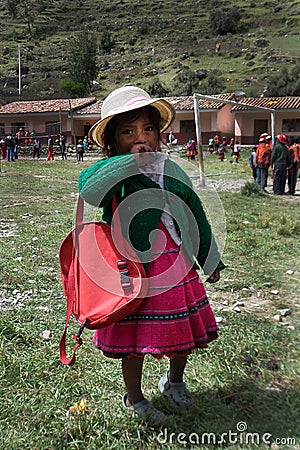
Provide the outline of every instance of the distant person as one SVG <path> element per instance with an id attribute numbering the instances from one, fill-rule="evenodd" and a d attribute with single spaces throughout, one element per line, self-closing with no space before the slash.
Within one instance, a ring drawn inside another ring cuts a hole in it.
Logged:
<path id="1" fill-rule="evenodd" d="M 83 140 L 84 153 L 86 153 L 88 151 L 89 147 L 89 140 L 87 136 L 85 136 Z"/>
<path id="2" fill-rule="evenodd" d="M 6 136 L 5 143 L 6 147 L 6 151 L 7 155 L 6 154 L 7 160 L 8 161 L 14 161 L 14 142 L 13 138 L 11 134 L 9 134 Z"/>
<path id="3" fill-rule="evenodd" d="M 266 141 L 269 146 L 272 152 L 273 145 L 272 138 L 270 135 L 269 135 L 266 136 Z"/>
<path id="4" fill-rule="evenodd" d="M 225 151 L 227 150 L 227 146 L 228 144 L 226 136 L 223 136 L 221 145 L 223 146 Z"/>
<path id="5" fill-rule="evenodd" d="M 2 155 L 1 155 L 3 160 L 6 159 L 6 143 L 4 138 L 2 138 L 0 142 L 1 144 L 1 151 Z"/>
<path id="6" fill-rule="evenodd" d="M 208 141 L 208 150 L 210 153 L 211 155 L 214 151 L 214 138 L 212 137 L 210 137 Z"/>
<path id="7" fill-rule="evenodd" d="M 290 153 L 291 163 L 289 168 L 288 169 L 288 189 L 289 187 L 288 193 L 291 195 L 295 195 L 297 181 L 300 165 L 300 146 L 299 139 L 297 139 L 290 148 Z"/>
<path id="8" fill-rule="evenodd" d="M 239 163 L 239 160 L 241 156 L 240 155 L 240 142 L 238 141 L 236 141 L 235 145 L 234 143 L 234 148 L 231 155 L 233 158 L 233 164 L 234 162 Z"/>
<path id="9" fill-rule="evenodd" d="M 19 155 L 19 146 L 17 137 L 13 137 L 12 140 L 13 140 L 13 144 L 14 150 L 13 149 L 14 155 L 14 159 L 17 160 Z"/>
<path id="10" fill-rule="evenodd" d="M 47 143 L 48 151 L 47 160 L 54 160 L 54 155 L 53 140 L 52 136 L 49 136 L 48 139 Z"/>
<path id="11" fill-rule="evenodd" d="M 61 133 L 59 142 L 61 154 L 62 160 L 66 160 L 67 159 L 66 148 L 66 137 L 64 133 Z"/>
<path id="12" fill-rule="evenodd" d="M 225 152 L 223 146 L 219 146 L 218 151 L 218 159 L 222 162 L 224 161 L 225 157 Z"/>
<path id="13" fill-rule="evenodd" d="M 83 140 L 81 139 L 79 139 L 78 144 L 76 149 L 77 153 L 77 162 L 83 161 L 84 149 Z"/>
<path id="14" fill-rule="evenodd" d="M 279 134 L 281 135 L 277 135 L 277 139 L 271 154 L 271 164 L 273 168 L 273 191 L 275 195 L 282 195 L 285 193 L 285 189 L 287 174 L 287 169 L 290 165 L 291 161 L 290 155 L 290 151 L 288 147 L 288 138 L 283 134 Z"/>
<path id="15" fill-rule="evenodd" d="M 24 135 L 24 143 L 27 145 L 29 143 L 30 135 L 28 130 L 27 130 Z"/>
<path id="16" fill-rule="evenodd" d="M 176 145 L 178 140 L 175 137 L 171 129 L 168 137 L 168 140 L 170 145 Z"/>
<path id="17" fill-rule="evenodd" d="M 214 150 L 217 154 L 218 153 L 220 145 L 220 140 L 219 135 L 216 134 L 214 137 Z"/>
<path id="18" fill-rule="evenodd" d="M 270 145 L 264 138 L 260 138 L 259 141 L 256 152 L 256 162 L 259 173 L 258 176 L 258 182 L 263 190 L 265 190 L 267 186 L 268 175 L 268 171 L 270 166 L 271 160 L 271 149 Z"/>
<path id="19" fill-rule="evenodd" d="M 22 142 L 21 141 L 23 136 L 23 132 L 22 128 L 19 128 L 19 129 L 16 134 L 16 137 L 18 141 L 18 145 L 21 145 Z"/>
<path id="20" fill-rule="evenodd" d="M 235 139 L 233 136 L 230 140 L 229 145 L 229 146 L 231 150 L 232 153 L 234 149 Z"/>
<path id="21" fill-rule="evenodd" d="M 256 152 L 257 148 L 258 147 L 254 146 L 251 153 L 248 162 L 249 160 L 249 163 L 252 173 L 253 180 L 257 183 L 258 183 L 258 170 L 256 158 Z"/>
<path id="22" fill-rule="evenodd" d="M 35 130 L 33 130 L 31 131 L 29 136 L 30 136 L 29 142 L 32 143 L 36 135 L 36 134 Z"/>
<path id="23" fill-rule="evenodd" d="M 40 152 L 41 144 L 39 139 L 37 138 L 35 138 L 33 142 L 33 152 L 32 157 L 34 160 L 36 156 L 38 160 L 39 158 L 40 160 Z"/>
<path id="24" fill-rule="evenodd" d="M 196 152 L 196 143 L 194 139 L 189 139 L 186 145 L 187 152 L 186 154 L 188 158 L 188 160 L 195 160 Z"/>

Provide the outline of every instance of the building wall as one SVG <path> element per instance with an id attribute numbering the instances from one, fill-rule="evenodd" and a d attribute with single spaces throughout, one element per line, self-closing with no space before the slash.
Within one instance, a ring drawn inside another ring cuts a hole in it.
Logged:
<path id="1" fill-rule="evenodd" d="M 71 134 L 71 121 L 68 117 L 68 113 L 62 113 L 60 116 L 57 112 L 52 114 L 35 114 L 31 115 L 27 114 L 14 115 L 6 117 L 4 116 L 0 117 L 0 123 L 4 125 L 4 135 L 10 134 L 15 124 L 24 124 L 22 127 L 24 132 L 29 131 L 29 133 L 34 130 L 36 134 L 40 137 L 42 143 L 46 143 L 48 134 L 46 130 L 46 123 L 52 123 L 56 125 L 58 132 L 52 133 L 54 139 L 58 138 L 60 127 L 62 132 L 66 133 L 67 140 L 69 143 Z"/>
<path id="2" fill-rule="evenodd" d="M 225 105 L 222 109 L 218 110 L 204 111 L 200 111 L 200 126 L 202 142 L 205 146 L 207 143 L 209 138 L 217 133 L 221 135 L 225 135 L 228 137 L 233 135 L 234 131 L 234 117 L 231 111 L 230 105 Z M 196 138 L 196 133 L 195 128 L 193 133 L 184 133 L 180 132 L 180 122 L 189 120 L 189 121 L 195 122 L 194 114 L 194 110 L 186 112 L 178 111 L 174 122 L 171 128 L 175 137 L 178 141 L 178 144 L 185 144 L 189 138 Z M 164 140 L 168 142 L 169 129 L 164 135 Z"/>
<path id="3" fill-rule="evenodd" d="M 267 112 L 258 112 L 246 111 L 244 112 L 235 112 L 235 134 L 236 140 L 240 140 L 241 144 L 248 145 L 254 145 L 258 142 L 255 137 L 255 120 L 267 120 L 267 129 L 264 131 L 267 132 L 271 135 L 271 114 Z M 296 136 L 300 136 L 300 130 L 291 131 L 287 131 L 283 129 L 283 120 L 292 119 L 296 119 L 300 120 L 300 112 L 296 110 L 288 112 L 276 111 L 275 114 L 275 135 L 283 133 L 290 137 Z"/>
<path id="4" fill-rule="evenodd" d="M 219 110 L 214 110 L 200 111 L 200 124 L 202 143 L 207 146 L 208 138 L 217 133 L 221 136 L 225 135 L 229 138 L 232 135 L 244 145 L 254 145 L 257 143 L 255 135 L 255 120 L 266 121 L 267 126 L 265 132 L 271 133 L 271 116 L 269 112 L 259 111 L 255 111 L 231 112 L 231 105 L 226 104 Z M 62 112 L 61 114 L 57 113 L 12 114 L 12 115 L 4 114 L 0 115 L 0 134 L 4 136 L 11 132 L 12 124 L 22 123 L 24 128 L 30 132 L 35 129 L 36 134 L 42 137 L 42 143 L 46 142 L 48 133 L 46 131 L 46 122 L 61 123 L 61 131 L 65 133 L 67 138 L 67 143 L 72 143 L 87 134 L 88 129 L 97 121 L 99 120 L 99 116 L 94 114 L 86 115 L 75 114 L 69 116 L 67 112 Z M 189 111 L 177 111 L 175 121 L 171 128 L 180 145 L 184 145 L 190 137 L 195 138 L 196 136 L 194 124 L 194 110 Z M 294 110 L 292 111 L 276 111 L 275 116 L 275 134 L 283 133 L 291 137 L 300 135 L 299 123 L 300 119 L 300 110 Z M 286 131 L 283 127 L 283 119 L 288 120 L 297 120 L 297 129 L 293 130 L 291 127 Z M 179 131 L 183 128 L 180 125 L 181 121 L 191 121 L 191 129 L 185 133 Z M 164 134 L 163 138 L 165 142 L 168 142 L 169 129 Z M 58 132 L 53 138 L 58 138 Z"/>

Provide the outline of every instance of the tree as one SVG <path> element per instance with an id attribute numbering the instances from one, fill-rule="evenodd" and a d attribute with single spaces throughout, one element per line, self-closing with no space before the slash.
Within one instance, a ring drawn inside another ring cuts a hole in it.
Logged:
<path id="1" fill-rule="evenodd" d="M 34 23 L 34 19 L 38 12 L 37 9 L 37 2 L 32 0 L 6 0 L 6 7 L 9 12 L 13 17 L 17 16 L 22 18 L 27 25 L 29 35 L 32 37 L 32 27 Z"/>
<path id="2" fill-rule="evenodd" d="M 175 81 L 174 86 L 174 91 L 175 95 L 182 96 L 180 95 L 185 95 L 189 96 L 194 94 L 193 93 L 198 91 L 199 93 L 199 85 L 200 79 L 198 73 L 189 69 L 185 69 L 178 75 Z"/>
<path id="3" fill-rule="evenodd" d="M 100 42 L 100 51 L 105 54 L 109 54 L 114 46 L 115 44 L 114 40 L 111 34 L 107 31 L 105 31 L 102 35 Z"/>
<path id="4" fill-rule="evenodd" d="M 211 71 L 210 73 L 209 71 L 207 78 L 203 81 L 200 82 L 200 85 L 201 93 L 208 95 L 212 95 L 221 92 L 224 88 L 224 83 L 223 78 L 218 76 L 218 74 L 213 71 Z"/>
<path id="5" fill-rule="evenodd" d="M 17 12 L 18 0 L 6 0 L 6 7 L 12 17 L 14 17 L 15 16 Z"/>
<path id="6" fill-rule="evenodd" d="M 211 71 L 207 73 L 205 70 L 195 71 L 189 69 L 185 69 L 176 79 L 174 86 L 174 93 L 179 96 L 184 95 L 190 96 L 196 93 L 200 93 L 209 95 L 218 93 L 224 89 L 224 83 L 218 71 Z"/>
<path id="7" fill-rule="evenodd" d="M 155 78 L 152 83 L 153 84 L 150 84 L 147 90 L 151 97 L 165 97 L 168 95 L 168 91 L 166 87 L 163 85 L 159 79 L 160 78 Z"/>
<path id="8" fill-rule="evenodd" d="M 69 65 L 69 79 L 75 82 L 82 84 L 86 93 L 90 93 L 92 82 L 97 77 L 98 69 L 96 60 L 97 52 L 97 42 L 93 34 L 83 29 L 71 42 L 68 50 L 67 57 Z"/>
<path id="9" fill-rule="evenodd" d="M 59 83 L 59 89 L 64 93 L 71 97 L 81 97 L 85 95 L 86 91 L 85 87 L 83 83 L 78 82 L 68 79 L 61 79 Z"/>
<path id="10" fill-rule="evenodd" d="M 300 96 L 300 81 L 299 76 L 300 66 L 300 62 L 293 64 L 289 67 L 285 66 L 282 68 L 278 74 L 270 78 L 268 84 L 266 91 L 264 93 L 264 97 L 296 96 Z"/>
<path id="11" fill-rule="evenodd" d="M 236 33 L 240 30 L 240 26 L 241 14 L 237 8 L 218 8 L 220 9 L 215 9 L 210 12 L 210 18 L 211 28 L 213 32 L 217 35 L 225 35 L 228 33 Z"/>

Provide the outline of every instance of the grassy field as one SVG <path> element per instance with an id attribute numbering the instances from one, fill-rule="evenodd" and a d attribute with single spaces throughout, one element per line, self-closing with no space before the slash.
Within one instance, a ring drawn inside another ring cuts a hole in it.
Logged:
<path id="1" fill-rule="evenodd" d="M 296 197 L 264 195 L 244 196 L 239 189 L 223 190 L 220 181 L 233 187 L 251 180 L 248 155 L 245 151 L 240 164 L 220 163 L 215 156 L 204 155 L 205 171 L 215 183 L 226 218 L 224 261 L 227 266 L 218 285 L 206 286 L 216 314 L 220 319 L 220 337 L 208 349 L 191 355 L 186 373 L 186 379 L 197 405 L 188 411 L 177 412 L 170 408 L 158 393 L 157 382 L 167 366 L 167 361 L 146 360 L 143 382 L 146 395 L 169 417 L 162 429 L 151 428 L 123 412 L 120 400 L 124 392 L 120 363 L 104 358 L 90 343 L 92 332 L 84 331 L 84 344 L 78 352 L 77 362 L 73 368 L 64 367 L 59 361 L 58 344 L 65 320 L 65 303 L 62 293 L 57 255 L 60 242 L 72 226 L 79 171 L 93 162 L 89 159 L 76 166 L 75 160 L 48 162 L 44 160 L 34 161 L 24 158 L 12 163 L 3 162 L 0 177 L 1 192 L 0 241 L 0 313 L 0 376 L 1 384 L 0 423 L 0 448 L 12 450 L 89 449 L 134 449 L 229 448 L 234 450 L 255 449 L 300 449 L 299 358 L 299 259 L 300 209 L 299 183 Z M 69 408 L 85 396 L 87 411 L 70 412 Z M 79 328 L 74 320 L 70 325 L 68 347 L 72 347 L 72 334 Z"/>

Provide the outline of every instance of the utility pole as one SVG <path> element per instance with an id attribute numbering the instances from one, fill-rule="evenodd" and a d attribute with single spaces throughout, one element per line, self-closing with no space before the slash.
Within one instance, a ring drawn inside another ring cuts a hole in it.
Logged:
<path id="1" fill-rule="evenodd" d="M 18 67 L 19 83 L 19 100 L 21 97 L 21 47 L 19 42 L 18 45 Z"/>
<path id="2" fill-rule="evenodd" d="M 202 146 L 201 130 L 200 125 L 200 116 L 198 99 L 197 94 L 194 94 L 194 102 L 195 120 L 196 136 L 197 144 L 197 148 L 199 165 L 199 169 L 200 173 L 199 172 L 200 182 L 201 186 L 205 186 L 204 169 L 203 155 Z"/>

